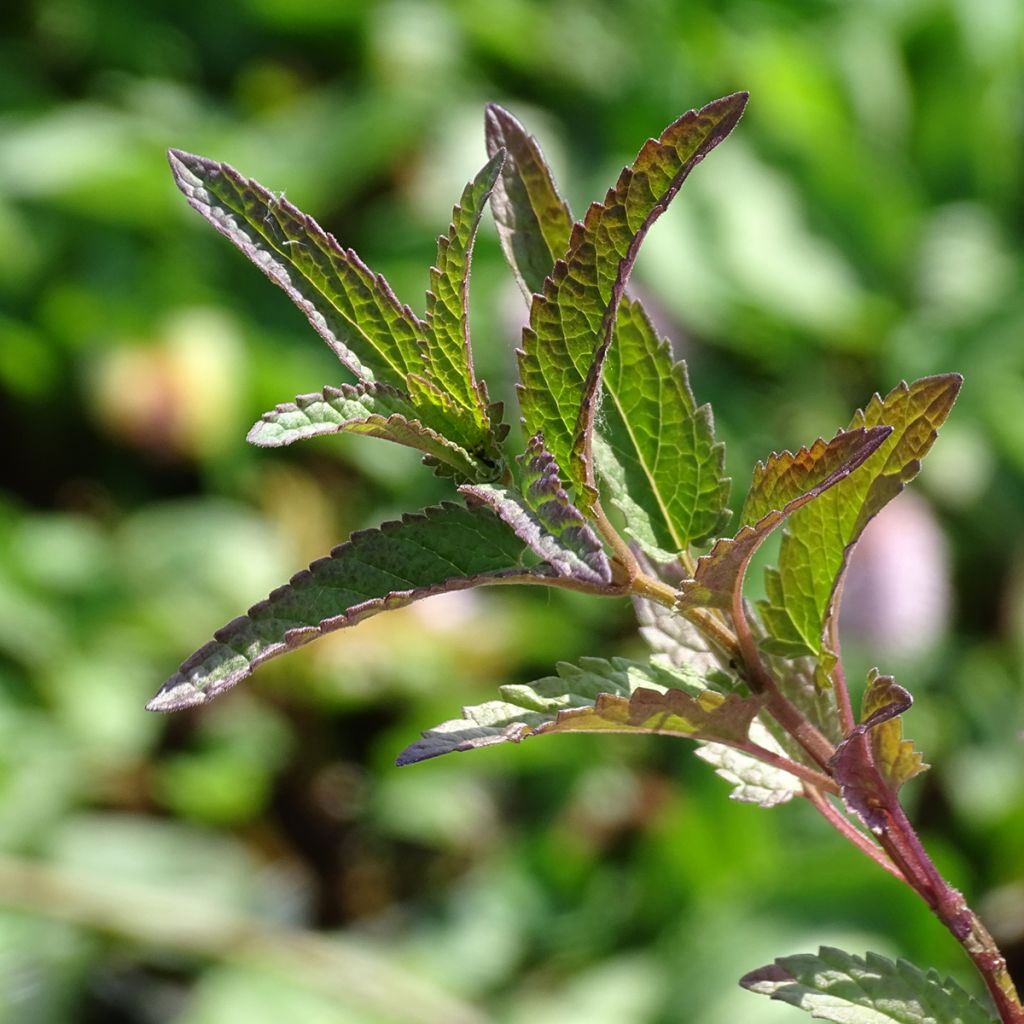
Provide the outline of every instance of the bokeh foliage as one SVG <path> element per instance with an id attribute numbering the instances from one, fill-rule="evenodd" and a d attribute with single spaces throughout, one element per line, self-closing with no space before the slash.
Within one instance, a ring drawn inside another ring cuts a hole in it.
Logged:
<path id="1" fill-rule="evenodd" d="M 681 744 L 570 737 L 396 770 L 391 759 L 425 727 L 565 658 L 638 652 L 626 606 L 537 592 L 454 595 L 368 622 L 272 666 L 209 709 L 165 720 L 140 710 L 155 687 L 209 632 L 352 531 L 437 499 L 443 491 L 413 455 L 361 438 L 326 438 L 282 453 L 245 446 L 245 429 L 276 400 L 335 380 L 335 361 L 288 302 L 188 210 L 170 179 L 163 152 L 170 145 L 230 162 L 311 212 L 417 307 L 428 283 L 422 272 L 464 183 L 484 163 L 483 104 L 501 101 L 538 133 L 577 214 L 602 193 L 646 138 L 687 108 L 744 87 L 753 97 L 740 131 L 694 177 L 644 247 L 636 282 L 689 363 L 695 393 L 713 404 L 735 477 L 770 450 L 829 434 L 875 391 L 933 372 L 961 370 L 965 390 L 915 490 L 946 535 L 956 608 L 945 633 L 912 616 L 878 661 L 918 696 L 907 726 L 935 768 L 905 792 L 941 865 L 981 908 L 1019 967 L 1024 963 L 1024 759 L 1018 735 L 1024 712 L 1024 212 L 1022 122 L 1024 10 L 1007 0 L 840 4 L 529 1 L 340 3 L 248 0 L 202 5 L 95 0 L 22 0 L 0 38 L 0 419 L 4 440 L 0 533 L 0 1021 L 200 1022 L 454 1020 L 581 1023 L 779 1021 L 794 1015 L 735 988 L 741 970 L 819 944 L 902 955 L 973 982 L 955 946 L 915 901 L 797 806 L 767 812 L 726 802 L 726 787 Z M 507 402 L 524 305 L 485 224 L 472 279 L 477 368 Z M 866 668 L 881 634 L 868 628 L 847 639 Z M 897 569 L 911 593 L 920 564 Z"/>

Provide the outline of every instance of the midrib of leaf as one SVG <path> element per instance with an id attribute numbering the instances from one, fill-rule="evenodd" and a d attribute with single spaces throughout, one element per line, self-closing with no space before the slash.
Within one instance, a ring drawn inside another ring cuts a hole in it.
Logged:
<path id="1" fill-rule="evenodd" d="M 650 492 L 653 496 L 659 511 L 677 549 L 681 551 L 685 549 L 687 542 L 676 529 L 675 521 L 664 501 L 658 484 L 655 471 L 662 451 L 662 436 L 659 431 L 655 458 L 650 468 L 642 454 L 642 448 L 626 414 L 618 391 L 611 388 L 605 379 L 605 386 L 615 405 L 617 411 L 637 455 L 637 459 L 650 485 Z M 659 404 L 664 395 L 664 380 L 659 376 Z M 691 509 L 688 526 L 692 526 L 695 515 L 695 509 Z M 697 482 L 701 477 L 701 467 L 697 466 Z"/>

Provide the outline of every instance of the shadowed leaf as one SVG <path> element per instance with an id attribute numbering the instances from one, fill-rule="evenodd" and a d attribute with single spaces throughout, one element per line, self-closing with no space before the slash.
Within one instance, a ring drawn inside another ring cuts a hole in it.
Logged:
<path id="1" fill-rule="evenodd" d="M 625 532 L 650 556 L 664 562 L 718 532 L 730 514 L 727 509 L 730 481 L 724 474 L 724 446 L 715 442 L 710 406 L 697 407 L 689 386 L 685 363 L 674 361 L 668 341 L 659 338 L 639 303 L 625 298 L 619 306 L 614 342 L 605 359 L 604 386 L 607 397 L 602 407 L 601 426 L 593 442 L 594 458 L 613 500 L 625 517 Z"/>
<path id="2" fill-rule="evenodd" d="M 553 573 L 549 567 L 523 568 L 522 560 L 526 550 L 514 533 L 488 510 L 447 503 L 356 534 L 326 557 L 314 562 L 285 585 L 217 632 L 214 639 L 186 660 L 149 704 L 149 710 L 172 711 L 208 701 L 248 676 L 261 663 L 331 631 L 350 626 L 371 615 L 436 594 L 496 581 L 536 578 Z"/>
<path id="3" fill-rule="evenodd" d="M 612 579 L 611 567 L 601 542 L 579 511 L 570 501 L 560 481 L 558 466 L 544 447 L 540 436 L 530 440 L 526 453 L 519 460 L 523 470 L 523 492 L 494 485 L 464 485 L 459 491 L 486 504 L 513 529 L 519 538 L 560 575 L 600 585 L 609 585 Z"/>
<path id="4" fill-rule="evenodd" d="M 490 157 L 505 149 L 507 155 L 491 196 L 491 207 L 504 253 L 528 302 L 534 293 L 542 291 L 545 278 L 550 274 L 556 259 L 564 255 L 568 247 L 573 221 L 568 205 L 562 200 L 538 143 L 512 114 L 495 104 L 486 107 L 485 128 L 487 151 Z"/>
<path id="5" fill-rule="evenodd" d="M 817 955 L 805 954 L 779 958 L 773 964 L 747 974 L 740 982 L 743 987 L 807 1011 L 812 1017 L 838 1024 L 995 1024 L 996 1019 L 950 978 L 943 979 L 933 970 L 924 971 L 904 960 L 892 961 L 873 953 L 861 958 L 833 948 L 822 947 Z"/>
<path id="6" fill-rule="evenodd" d="M 828 636 L 836 610 L 834 596 L 851 550 L 866 525 L 919 472 L 921 460 L 931 447 L 958 394 L 963 379 L 957 374 L 945 374 L 898 386 L 883 400 L 877 394 L 863 412 L 856 413 L 850 429 L 880 425 L 892 426 L 892 433 L 858 471 L 791 516 L 782 540 L 778 568 L 766 572 L 766 600 L 759 606 L 770 635 L 765 649 L 788 656 L 807 654 L 819 656 L 828 652 Z"/>
<path id="7" fill-rule="evenodd" d="M 605 355 L 612 338 L 619 304 L 640 245 L 653 221 L 662 213 L 694 166 L 731 131 L 742 113 L 747 95 L 735 94 L 684 115 L 666 129 L 658 140 L 648 140 L 632 166 L 625 169 L 603 203 L 591 205 L 583 221 L 574 226 L 565 260 L 559 260 L 544 283 L 543 294 L 535 295 L 520 357 L 521 401 L 526 426 L 530 434 L 542 433 L 553 456 L 568 475 L 570 484 L 579 490 L 578 501 L 593 493 L 591 437 Z"/>
<path id="8" fill-rule="evenodd" d="M 400 755 L 396 763 L 403 765 L 450 753 L 557 732 L 609 732 L 685 736 L 690 738 L 742 742 L 761 703 L 755 699 L 725 695 L 704 688 L 703 681 L 694 673 L 680 673 L 662 665 L 587 658 L 578 666 L 562 663 L 557 666 L 558 676 L 548 677 L 528 686 L 502 686 L 503 699 L 464 709 L 463 718 L 446 722 L 426 733 Z"/>
<path id="9" fill-rule="evenodd" d="M 339 388 L 327 387 L 320 393 L 298 396 L 295 402 L 282 404 L 264 415 L 249 432 L 247 439 L 260 447 L 281 447 L 302 439 L 345 431 L 389 440 L 418 450 L 436 462 L 444 464 L 451 473 L 468 480 L 486 481 L 494 479 L 501 470 L 494 464 L 469 452 L 419 421 L 419 412 L 407 395 L 386 385 L 375 384 L 343 385 Z"/>
<path id="10" fill-rule="evenodd" d="M 693 579 L 681 582 L 681 607 L 708 607 L 731 608 L 734 595 L 741 591 L 746 571 L 751 559 L 763 541 L 790 515 L 846 478 L 872 455 L 891 433 L 891 427 L 879 426 L 838 433 L 829 443 L 819 439 L 810 448 L 804 447 L 795 452 L 773 453 L 766 462 L 757 463 L 743 513 L 743 526 L 735 537 L 717 541 L 709 553 L 698 560 Z"/>

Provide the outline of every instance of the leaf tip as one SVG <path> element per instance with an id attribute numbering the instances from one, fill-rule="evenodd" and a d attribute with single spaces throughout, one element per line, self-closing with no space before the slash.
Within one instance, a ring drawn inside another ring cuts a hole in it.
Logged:
<path id="1" fill-rule="evenodd" d="M 155 712 L 166 713 L 182 710 L 204 703 L 208 700 L 208 695 L 202 691 L 179 673 L 167 680 L 158 692 L 146 705 L 146 710 Z"/>

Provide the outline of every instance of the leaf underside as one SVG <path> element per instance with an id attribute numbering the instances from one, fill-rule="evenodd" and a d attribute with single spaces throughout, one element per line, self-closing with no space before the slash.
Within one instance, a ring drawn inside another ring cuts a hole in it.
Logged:
<path id="1" fill-rule="evenodd" d="M 894 962 L 871 952 L 863 958 L 823 946 L 817 955 L 805 954 L 779 958 L 773 964 L 749 973 L 739 982 L 744 988 L 803 1009 L 815 1018 L 840 1024 L 995 1024 L 996 1019 L 951 978 L 942 979 L 934 970 L 924 971 L 902 959 Z"/>
<path id="2" fill-rule="evenodd" d="M 248 441 L 262 447 L 281 447 L 306 438 L 342 432 L 356 433 L 388 440 L 416 449 L 461 478 L 483 481 L 494 479 L 501 469 L 494 463 L 469 453 L 466 449 L 426 426 L 417 419 L 419 412 L 407 395 L 386 385 L 368 383 L 324 388 L 322 392 L 298 396 L 294 402 L 281 404 L 263 415 L 246 436 Z"/>
<path id="3" fill-rule="evenodd" d="M 780 548 L 778 568 L 766 571 L 766 600 L 759 605 L 769 636 L 765 649 L 787 656 L 828 654 L 832 621 L 835 615 L 834 596 L 852 548 L 866 525 L 919 471 L 921 460 L 929 451 L 958 394 L 963 379 L 957 374 L 944 374 L 897 386 L 883 401 L 877 394 L 864 411 L 856 414 L 849 429 L 889 425 L 893 431 L 858 471 L 790 516 Z"/>
<path id="4" fill-rule="evenodd" d="M 612 339 L 618 308 L 641 241 L 696 164 L 730 132 L 745 107 L 746 93 L 715 101 L 698 111 L 689 111 L 665 130 L 658 140 L 648 140 L 632 166 L 625 169 L 602 203 L 592 204 L 583 221 L 574 226 L 565 258 L 557 261 L 540 294 L 534 296 L 520 356 L 521 406 L 529 434 L 543 433 L 549 449 L 577 492 L 577 500 L 587 501 L 594 490 L 591 438 L 605 356 Z"/>
<path id="5" fill-rule="evenodd" d="M 683 608 L 702 607 L 731 608 L 734 596 L 741 590 L 747 567 L 760 545 L 789 516 L 847 478 L 871 456 L 892 432 L 887 425 L 838 433 L 831 441 L 818 440 L 794 453 L 786 451 L 770 455 L 766 462 L 757 464 L 743 512 L 743 526 L 735 537 L 717 541 L 710 552 L 698 560 L 693 579 L 682 582 L 680 603 Z"/>
<path id="6" fill-rule="evenodd" d="M 492 582 L 554 575 L 550 566 L 523 564 L 536 562 L 514 533 L 487 509 L 445 503 L 378 528 L 355 533 L 348 541 L 292 578 L 290 582 L 215 633 L 215 639 L 188 658 L 148 705 L 149 710 L 171 711 L 206 702 L 250 675 L 259 664 L 329 632 L 352 625 L 369 616 L 437 594 Z"/>
<path id="7" fill-rule="evenodd" d="M 401 754 L 396 762 L 402 766 L 449 753 L 509 742 L 518 742 L 536 735 L 566 732 L 656 734 L 742 743 L 761 704 L 758 699 L 725 695 L 706 688 L 699 675 L 674 670 L 663 664 L 584 658 L 578 666 L 560 662 L 556 675 L 531 684 L 501 687 L 502 700 L 464 709 L 462 719 L 448 721 L 430 730 Z"/>
<path id="8" fill-rule="evenodd" d="M 780 805 L 803 793 L 803 784 L 798 777 L 736 749 L 719 743 L 701 743 L 695 751 L 696 756 L 714 767 L 717 775 L 734 786 L 729 799 L 769 808 Z M 789 755 L 758 718 L 751 723 L 748 738 L 762 747 L 782 756 Z"/>

